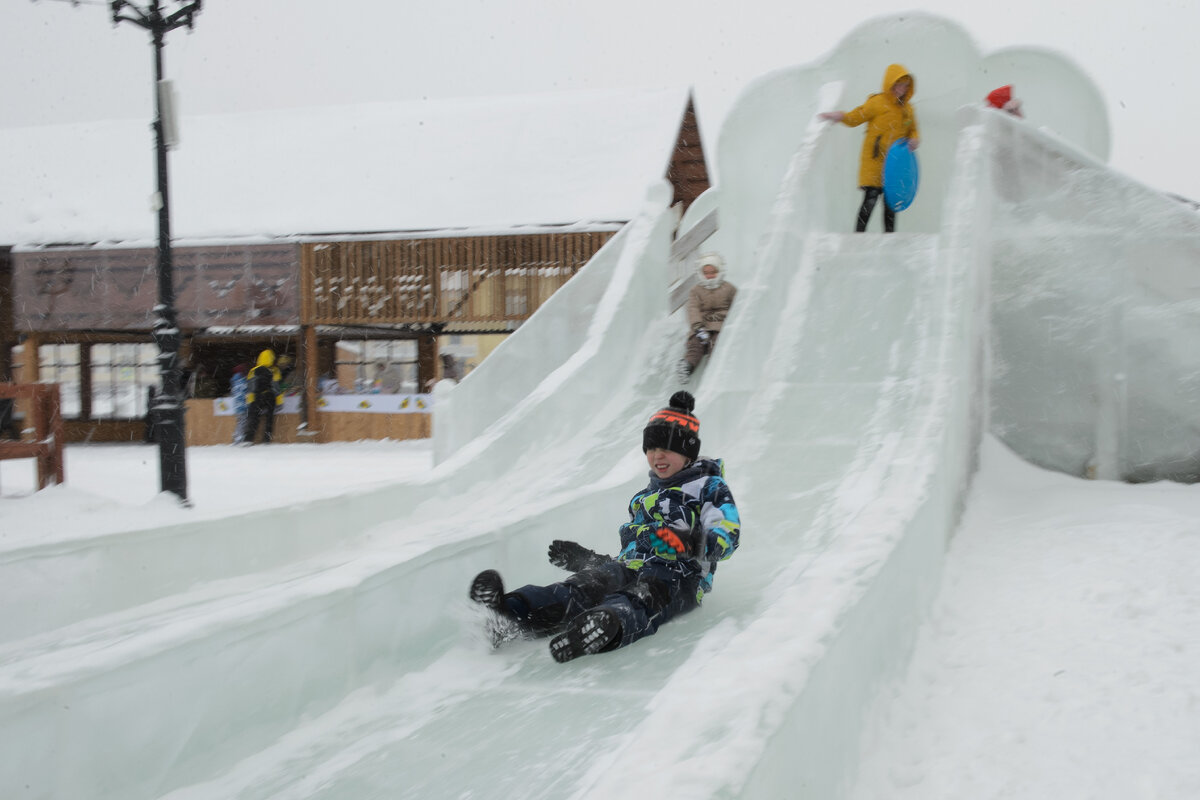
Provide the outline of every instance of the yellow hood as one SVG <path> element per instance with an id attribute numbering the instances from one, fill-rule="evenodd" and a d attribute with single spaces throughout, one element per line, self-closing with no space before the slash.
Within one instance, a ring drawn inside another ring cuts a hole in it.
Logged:
<path id="1" fill-rule="evenodd" d="M 256 367 L 262 366 L 273 367 L 275 363 L 275 355 L 273 350 L 267 349 L 262 351 L 259 355 L 256 363 Z"/>
<path id="2" fill-rule="evenodd" d="M 892 87 L 901 79 L 906 77 L 909 78 L 910 85 L 908 90 L 901 101 L 907 103 L 911 98 L 915 92 L 915 78 L 910 74 L 906 68 L 899 64 L 891 64 L 886 68 L 882 86 L 882 91 L 887 94 L 891 94 Z"/>

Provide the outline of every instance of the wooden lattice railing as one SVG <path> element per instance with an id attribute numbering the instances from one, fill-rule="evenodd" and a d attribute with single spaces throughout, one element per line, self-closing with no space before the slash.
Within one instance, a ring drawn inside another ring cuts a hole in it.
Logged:
<path id="1" fill-rule="evenodd" d="M 303 316 L 306 324 L 340 325 L 518 321 L 526 319 L 598 251 L 615 234 L 615 230 L 531 235 L 483 236 L 352 242 L 307 243 L 303 246 L 301 259 Z"/>

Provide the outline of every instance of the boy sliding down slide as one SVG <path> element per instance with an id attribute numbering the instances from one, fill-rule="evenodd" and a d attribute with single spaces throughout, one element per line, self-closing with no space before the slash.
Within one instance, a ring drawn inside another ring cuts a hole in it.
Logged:
<path id="1" fill-rule="evenodd" d="M 495 613 L 490 625 L 494 646 L 518 636 L 552 636 L 549 649 L 555 661 L 566 662 L 580 656 L 613 650 L 655 633 L 660 625 L 699 606 L 705 593 L 711 590 L 717 562 L 728 559 L 740 544 L 740 517 L 725 478 L 722 460 L 700 458 L 699 420 L 692 414 L 695 402 L 691 393 L 680 391 L 671 396 L 668 407 L 654 413 L 643 432 L 643 447 L 650 470 L 648 486 L 633 496 L 629 504 L 630 520 L 619 527 L 621 549 L 616 558 L 599 554 L 575 542 L 554 540 L 547 551 L 552 564 L 573 572 L 565 580 L 545 586 L 528 585 L 506 593 L 500 574 L 489 569 L 476 576 L 469 589 L 470 598 Z"/>

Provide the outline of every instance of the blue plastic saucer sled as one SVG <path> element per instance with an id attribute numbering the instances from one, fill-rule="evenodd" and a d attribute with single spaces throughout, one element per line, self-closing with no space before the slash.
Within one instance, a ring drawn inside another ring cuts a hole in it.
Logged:
<path id="1" fill-rule="evenodd" d="M 889 149 L 885 159 L 883 174 L 883 192 L 885 202 L 889 208 L 896 212 L 902 211 L 911 205 L 916 195 L 919 183 L 919 166 L 914 152 L 908 148 L 908 139 L 902 138 L 894 142 Z"/>

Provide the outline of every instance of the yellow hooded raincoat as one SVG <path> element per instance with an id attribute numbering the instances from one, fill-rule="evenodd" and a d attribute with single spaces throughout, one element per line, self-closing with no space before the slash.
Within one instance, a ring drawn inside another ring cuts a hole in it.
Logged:
<path id="1" fill-rule="evenodd" d="M 898 64 L 892 64 L 887 67 L 883 81 L 882 92 L 869 96 L 863 104 L 845 114 L 842 123 L 850 127 L 855 127 L 864 123 L 868 124 L 861 154 L 858 186 L 863 187 L 882 187 L 883 165 L 889 147 L 899 138 L 919 138 L 917 123 L 910 101 L 915 91 L 915 80 L 904 67 Z M 892 91 L 893 87 L 901 78 L 909 77 L 910 85 L 902 99 L 897 99 Z"/>
<path id="2" fill-rule="evenodd" d="M 275 390 L 275 406 L 282 406 L 284 401 L 283 393 L 279 389 L 279 383 L 281 379 L 281 372 L 275 367 L 276 359 L 274 351 L 270 349 L 264 349 L 259 355 L 254 369 L 251 370 L 248 380 L 248 391 L 246 397 L 246 403 L 253 404 L 256 395 L 253 390 L 255 385 L 254 376 L 258 368 L 266 368 L 270 371 L 272 385 Z"/>

